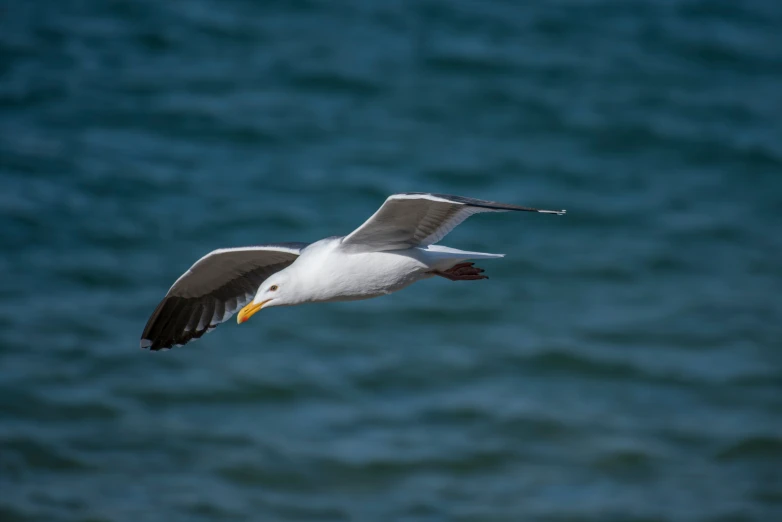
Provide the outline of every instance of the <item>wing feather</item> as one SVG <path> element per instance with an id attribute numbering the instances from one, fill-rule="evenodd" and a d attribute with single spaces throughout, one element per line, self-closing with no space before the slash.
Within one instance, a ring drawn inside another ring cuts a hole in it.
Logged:
<path id="1" fill-rule="evenodd" d="M 150 316 L 142 334 L 141 347 L 158 350 L 184 344 L 201 336 L 229 318 L 252 299 L 261 283 L 268 277 L 292 264 L 308 243 L 280 243 L 258 246 L 216 250 L 201 258 L 175 282 Z"/>
<path id="2" fill-rule="evenodd" d="M 473 214 L 486 212 L 524 211 L 546 213 L 564 214 L 566 211 L 550 211 L 458 196 L 428 193 L 403 193 L 390 196 L 372 216 L 358 228 L 342 240 L 343 248 L 353 251 L 378 251 L 399 250 L 434 244 L 441 240 L 452 230 Z"/>

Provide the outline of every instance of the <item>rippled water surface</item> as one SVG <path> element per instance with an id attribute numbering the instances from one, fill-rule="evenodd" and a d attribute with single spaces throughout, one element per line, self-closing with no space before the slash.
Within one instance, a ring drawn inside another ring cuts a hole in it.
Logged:
<path id="1" fill-rule="evenodd" d="M 213 521 L 217 520 L 420 521 L 782 521 L 782 4 L 776 1 L 509 1 L 331 1 L 6 1 L 0 11 L 0 515 L 2 521 Z M 353 230 L 391 193 L 410 190 L 443 192 L 569 210 L 567 217 L 501 214 L 476 216 L 446 238 L 447 246 L 508 254 L 483 264 L 492 279 L 476 282 L 425 281 L 395 295 L 371 301 L 271 309 L 240 327 L 231 321 L 196 343 L 160 354 L 137 349 L 145 320 L 175 278 L 200 256 L 217 247 L 279 241 L 309 241 Z"/>

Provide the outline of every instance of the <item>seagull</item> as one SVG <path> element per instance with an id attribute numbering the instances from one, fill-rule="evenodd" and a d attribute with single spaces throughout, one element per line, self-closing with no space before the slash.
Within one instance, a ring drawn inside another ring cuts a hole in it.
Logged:
<path id="1" fill-rule="evenodd" d="M 449 232 L 473 214 L 488 212 L 522 211 L 562 215 L 566 210 L 544 210 L 458 196 L 433 193 L 401 193 L 389 196 L 380 208 L 362 225 L 346 236 L 329 237 L 312 243 L 290 242 L 214 250 L 197 261 L 176 280 L 150 317 L 142 333 L 140 347 L 155 351 L 180 346 L 199 338 L 230 318 L 238 311 L 237 322 L 242 324 L 263 308 L 311 303 L 369 299 L 398 291 L 415 282 L 438 276 L 453 281 L 464 281 L 488 279 L 470 260 L 499 258 L 505 255 L 464 251 L 437 245 Z"/>

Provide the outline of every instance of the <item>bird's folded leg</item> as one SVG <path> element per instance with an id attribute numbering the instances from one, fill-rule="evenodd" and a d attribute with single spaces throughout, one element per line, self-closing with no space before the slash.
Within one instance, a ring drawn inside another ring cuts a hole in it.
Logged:
<path id="1" fill-rule="evenodd" d="M 474 267 L 474 263 L 462 263 L 456 265 L 445 271 L 435 270 L 430 273 L 443 277 L 452 281 L 489 279 L 488 277 L 483 275 L 484 270 L 478 267 Z"/>

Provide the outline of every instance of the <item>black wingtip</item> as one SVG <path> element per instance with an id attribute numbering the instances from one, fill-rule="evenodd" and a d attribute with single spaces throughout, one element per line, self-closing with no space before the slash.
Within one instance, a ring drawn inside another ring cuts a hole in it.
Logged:
<path id="1" fill-rule="evenodd" d="M 169 345 L 165 345 L 151 341 L 148 339 L 141 339 L 140 344 L 140 349 L 155 352 L 168 350 L 177 345 L 173 344 Z"/>

